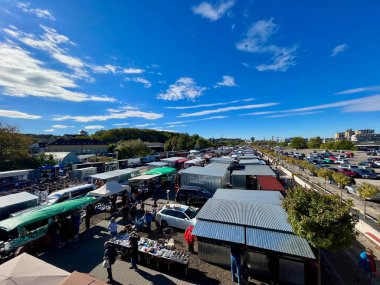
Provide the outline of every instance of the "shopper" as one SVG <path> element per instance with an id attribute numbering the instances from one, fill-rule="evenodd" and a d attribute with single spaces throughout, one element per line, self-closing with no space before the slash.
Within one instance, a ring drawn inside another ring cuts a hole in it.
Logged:
<path id="1" fill-rule="evenodd" d="M 90 229 L 91 219 L 91 218 L 93 214 L 93 208 L 91 204 L 86 207 L 86 212 L 85 221 L 86 229 L 88 230 Z"/>
<path id="2" fill-rule="evenodd" d="M 123 205 L 119 212 L 122 216 L 122 221 L 125 226 L 129 221 L 129 209 L 128 204 L 124 204 L 126 205 Z"/>
<path id="3" fill-rule="evenodd" d="M 239 285 L 240 283 L 241 285 L 241 259 L 240 261 L 241 248 L 239 245 L 235 244 L 231 244 L 230 246 L 231 268 L 232 281 L 235 282 L 237 281 Z M 237 274 L 237 278 L 236 279 L 235 274 Z"/>
<path id="4" fill-rule="evenodd" d="M 103 259 L 103 268 L 104 266 L 107 270 L 108 276 L 108 282 L 106 283 L 113 283 L 112 269 L 112 265 L 115 263 L 117 255 L 118 254 L 116 249 L 113 247 L 111 243 L 107 241 L 104 245 L 105 249 Z"/>
<path id="5" fill-rule="evenodd" d="M 116 237 L 117 233 L 117 224 L 115 218 L 116 217 L 112 217 L 109 223 L 107 228 L 111 235 L 111 239 L 112 238 Z"/>
<path id="6" fill-rule="evenodd" d="M 188 244 L 188 251 L 192 253 L 194 252 L 194 248 L 195 236 L 192 235 L 192 233 L 194 226 L 189 226 L 186 230 L 184 234 L 185 239 L 187 244 Z"/>
<path id="7" fill-rule="evenodd" d="M 138 269 L 137 265 L 138 255 L 138 239 L 136 235 L 137 234 L 132 233 L 129 239 L 131 247 L 131 265 L 130 269 L 134 269 L 136 272 Z"/>
<path id="8" fill-rule="evenodd" d="M 362 268 L 366 276 L 366 277 L 369 281 L 371 283 L 372 278 L 377 275 L 376 270 L 376 265 L 372 249 L 368 248 L 365 248 L 367 249 L 361 253 L 359 257 L 359 267 Z"/>
<path id="9" fill-rule="evenodd" d="M 146 224 L 148 234 L 149 233 L 151 232 L 151 225 L 153 218 L 153 217 L 152 213 L 147 210 L 145 211 L 144 220 Z"/>

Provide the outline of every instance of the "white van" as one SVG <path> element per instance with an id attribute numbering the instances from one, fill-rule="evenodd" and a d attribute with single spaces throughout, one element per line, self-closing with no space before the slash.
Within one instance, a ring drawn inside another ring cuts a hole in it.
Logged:
<path id="1" fill-rule="evenodd" d="M 91 184 L 83 184 L 85 185 L 81 185 L 56 191 L 47 196 L 46 200 L 46 204 L 49 205 L 56 203 L 58 203 L 69 200 L 82 197 L 86 195 L 89 192 L 95 189 L 95 185 Z"/>

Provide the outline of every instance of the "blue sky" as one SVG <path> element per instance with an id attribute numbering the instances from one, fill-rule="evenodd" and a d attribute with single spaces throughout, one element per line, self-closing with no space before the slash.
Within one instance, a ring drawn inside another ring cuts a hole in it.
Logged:
<path id="1" fill-rule="evenodd" d="M 378 15 L 380 5 L 378 1 L 327 1 L 251 1 L 235 0 L 213 1 L 43 1 L 20 2 L 0 0 L 0 121 L 18 125 L 23 132 L 64 134 L 86 129 L 91 133 L 101 129 L 121 127 L 134 127 L 197 133 L 205 137 L 234 137 L 249 138 L 305 136 L 332 137 L 337 130 L 370 128 L 379 131 L 380 105 L 379 54 L 380 46 L 380 19 Z"/>

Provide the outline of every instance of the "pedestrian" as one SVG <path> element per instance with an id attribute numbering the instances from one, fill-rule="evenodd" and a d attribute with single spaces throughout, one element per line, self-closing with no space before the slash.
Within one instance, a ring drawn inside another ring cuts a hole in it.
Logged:
<path id="1" fill-rule="evenodd" d="M 138 239 L 135 233 L 132 233 L 129 238 L 130 243 L 131 247 L 131 256 L 130 254 L 131 265 L 130 269 L 134 269 L 136 272 L 138 269 L 137 265 L 138 255 Z"/>
<path id="2" fill-rule="evenodd" d="M 237 281 L 239 285 L 241 284 L 241 259 L 240 261 L 241 248 L 239 245 L 235 244 L 231 244 L 230 247 L 231 268 L 232 281 L 235 282 Z M 235 274 L 237 274 L 237 278 L 236 279 Z"/>
<path id="3" fill-rule="evenodd" d="M 113 283 L 112 269 L 112 265 L 115 263 L 117 255 L 118 254 L 117 251 L 110 242 L 106 241 L 104 245 L 105 249 L 103 259 L 103 267 L 107 269 L 108 278 L 108 282 L 106 283 Z"/>
<path id="4" fill-rule="evenodd" d="M 117 225 L 115 217 L 112 217 L 109 223 L 107 228 L 111 235 L 111 239 L 112 238 L 116 237 L 117 233 Z"/>
<path id="5" fill-rule="evenodd" d="M 153 217 L 152 213 L 147 210 L 145 211 L 144 220 L 146 224 L 148 234 L 149 233 L 151 232 L 151 225 L 153 218 Z"/>
<path id="6" fill-rule="evenodd" d="M 122 216 L 122 221 L 125 226 L 129 221 L 129 209 L 128 204 L 124 204 L 126 205 L 123 205 L 119 212 Z"/>
<path id="7" fill-rule="evenodd" d="M 93 213 L 93 209 L 91 204 L 86 207 L 86 213 L 85 220 L 86 230 L 89 230 L 90 229 L 91 219 Z"/>
<path id="8" fill-rule="evenodd" d="M 116 195 L 112 195 L 114 196 L 111 196 L 110 200 L 111 202 L 111 214 L 114 214 L 116 211 L 116 201 L 117 199 Z"/>
<path id="9" fill-rule="evenodd" d="M 76 210 L 72 216 L 72 225 L 74 238 L 78 236 L 79 234 L 81 221 L 81 217 L 79 212 L 77 211 Z"/>
<path id="10" fill-rule="evenodd" d="M 137 209 L 136 207 L 136 203 L 134 204 L 133 204 L 129 210 L 129 215 L 130 215 L 133 222 L 135 221 Z"/>
<path id="11" fill-rule="evenodd" d="M 373 277 L 377 275 L 376 266 L 375 260 L 374 259 L 373 250 L 369 248 L 365 248 L 367 249 L 361 253 L 359 257 L 359 267 L 362 268 L 365 274 L 367 279 L 369 280 L 370 284 Z"/>
<path id="12" fill-rule="evenodd" d="M 186 230 L 184 234 L 185 239 L 187 244 L 188 244 L 188 251 L 192 253 L 194 252 L 194 248 L 195 236 L 192 235 L 192 232 L 194 228 L 194 226 L 189 226 Z"/>

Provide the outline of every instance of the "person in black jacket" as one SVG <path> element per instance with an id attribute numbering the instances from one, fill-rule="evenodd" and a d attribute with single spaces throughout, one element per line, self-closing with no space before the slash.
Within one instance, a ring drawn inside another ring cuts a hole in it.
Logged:
<path id="1" fill-rule="evenodd" d="M 105 248 L 103 260 L 108 260 L 109 266 L 107 269 L 108 277 L 108 282 L 106 283 L 111 283 L 113 282 L 112 269 L 112 265 L 115 263 L 117 255 L 118 254 L 116 249 L 111 243 L 107 241 L 104 245 Z"/>
<path id="2" fill-rule="evenodd" d="M 137 234 L 131 234 L 131 235 L 129 238 L 129 239 L 131 246 L 131 265 L 130 269 L 135 269 L 136 272 L 138 269 L 137 265 L 138 255 L 138 239 L 136 235 Z"/>

